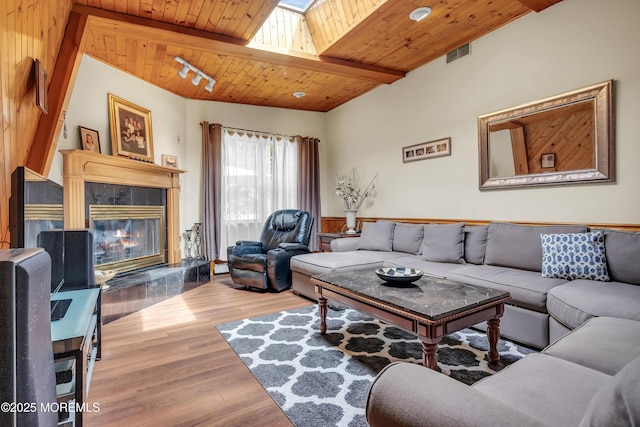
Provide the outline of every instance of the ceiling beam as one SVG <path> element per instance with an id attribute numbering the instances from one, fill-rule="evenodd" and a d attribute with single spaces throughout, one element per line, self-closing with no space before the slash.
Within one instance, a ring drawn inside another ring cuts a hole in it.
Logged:
<path id="1" fill-rule="evenodd" d="M 68 104 L 72 86 L 80 64 L 87 17 L 73 12 L 70 15 L 50 83 L 47 89 L 48 109 L 48 114 L 41 114 L 25 166 L 42 175 L 47 176 L 57 147 L 57 143 L 64 120 L 64 112 Z"/>
<path id="2" fill-rule="evenodd" d="M 562 0 L 519 0 L 519 2 L 528 7 L 536 12 L 539 12 L 555 4 L 560 2 Z"/>
<path id="3" fill-rule="evenodd" d="M 218 55 L 227 55 L 243 59 L 302 69 L 389 84 L 405 77 L 405 72 L 331 58 L 320 57 L 299 52 L 290 52 L 286 54 L 248 47 L 245 40 L 180 26 L 122 14 L 89 7 L 76 5 L 72 11 L 88 15 L 87 29 L 114 34 L 134 34 L 139 38 L 145 38 L 153 42 L 192 49 L 209 51 Z"/>

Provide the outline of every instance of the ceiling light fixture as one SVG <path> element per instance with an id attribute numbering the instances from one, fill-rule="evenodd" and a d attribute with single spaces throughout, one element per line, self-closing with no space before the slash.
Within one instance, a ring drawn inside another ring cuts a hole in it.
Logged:
<path id="1" fill-rule="evenodd" d="M 216 82 L 216 80 L 189 63 L 185 60 L 178 56 L 174 56 L 174 60 L 179 63 L 184 67 L 176 73 L 182 78 L 185 79 L 190 71 L 194 72 L 196 75 L 191 79 L 191 83 L 195 86 L 198 86 L 200 82 L 204 77 L 208 82 L 204 89 L 211 93 Z"/>
<path id="2" fill-rule="evenodd" d="M 205 90 L 209 91 L 207 92 L 212 92 L 214 86 L 216 82 L 216 80 L 212 78 L 209 78 L 208 84 L 205 86 Z"/>
<path id="3" fill-rule="evenodd" d="M 198 86 L 202 78 L 202 76 L 199 71 L 193 78 L 191 81 L 191 82 L 194 86 Z"/>
<path id="4" fill-rule="evenodd" d="M 415 21 L 417 22 L 423 19 L 431 14 L 432 10 L 430 7 L 419 7 L 411 12 L 409 16 L 410 19 Z"/>
<path id="5" fill-rule="evenodd" d="M 190 69 L 187 65 L 184 65 L 182 69 L 179 72 L 178 70 L 178 75 L 183 79 L 185 79 L 187 76 Z"/>
<path id="6" fill-rule="evenodd" d="M 298 92 L 294 92 L 293 95 L 295 97 L 299 99 L 300 98 L 305 96 L 306 94 L 305 92 L 299 91 Z"/>

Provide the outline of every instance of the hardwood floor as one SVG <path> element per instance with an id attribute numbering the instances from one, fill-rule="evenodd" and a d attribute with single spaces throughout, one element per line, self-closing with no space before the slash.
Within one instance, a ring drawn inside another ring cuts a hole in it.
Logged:
<path id="1" fill-rule="evenodd" d="M 102 344 L 102 359 L 95 364 L 88 400 L 90 405 L 97 402 L 100 411 L 85 413 L 85 424 L 91 426 L 244 426 L 292 426 L 289 420 L 253 376 L 215 328 L 217 324 L 309 305 L 313 303 L 288 291 L 281 293 L 260 293 L 234 288 L 228 274 L 214 277 L 212 282 L 107 324 L 103 327 Z"/>

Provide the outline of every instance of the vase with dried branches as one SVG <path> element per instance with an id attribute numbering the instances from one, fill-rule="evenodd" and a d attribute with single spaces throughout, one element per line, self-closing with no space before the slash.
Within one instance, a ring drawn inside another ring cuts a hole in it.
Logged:
<path id="1" fill-rule="evenodd" d="M 357 232 L 355 229 L 356 225 L 356 216 L 359 208 L 366 199 L 375 195 L 375 181 L 378 175 L 377 173 L 363 190 L 360 181 L 360 177 L 357 169 L 353 168 L 350 173 L 339 176 L 336 181 L 336 193 L 343 201 L 345 205 L 345 211 L 348 234 L 353 234 Z"/>

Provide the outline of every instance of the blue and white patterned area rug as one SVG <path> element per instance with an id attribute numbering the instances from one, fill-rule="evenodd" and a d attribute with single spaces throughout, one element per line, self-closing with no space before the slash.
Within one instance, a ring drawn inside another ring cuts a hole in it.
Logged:
<path id="1" fill-rule="evenodd" d="M 417 337 L 398 328 L 351 309 L 337 310 L 328 309 L 327 332 L 324 336 L 319 333 L 319 315 L 317 305 L 302 308 L 218 325 L 217 328 L 268 393 L 297 427 L 321 427 L 336 426 L 355 427 L 368 425 L 365 419 L 365 406 L 368 390 L 377 373 L 389 363 L 400 360 L 415 363 L 422 362 L 422 347 Z M 438 348 L 438 365 L 441 372 L 467 384 L 471 384 L 496 372 L 488 366 L 486 359 L 488 345 L 485 333 L 466 329 L 444 337 Z M 534 350 L 500 339 L 499 346 L 501 361 L 498 370 Z"/>

